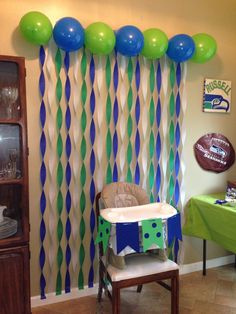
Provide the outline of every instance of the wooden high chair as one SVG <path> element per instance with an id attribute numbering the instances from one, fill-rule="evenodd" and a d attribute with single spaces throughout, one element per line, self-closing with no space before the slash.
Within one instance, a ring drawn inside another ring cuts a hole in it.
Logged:
<path id="1" fill-rule="evenodd" d="M 101 302 L 102 295 L 104 288 L 107 292 L 108 296 L 112 302 L 112 314 L 120 314 L 120 289 L 138 285 L 137 292 L 141 292 L 142 285 L 147 283 L 156 282 L 171 292 L 171 314 L 179 314 L 179 266 L 174 262 L 168 259 L 165 261 L 158 260 L 157 257 L 150 255 L 134 254 L 126 255 L 125 259 L 126 267 L 122 269 L 117 268 L 108 263 L 106 256 L 103 255 L 102 243 L 99 243 L 99 279 L 98 302 Z M 114 192 L 114 187 L 116 191 L 120 190 L 123 194 L 125 190 L 131 191 L 135 190 L 138 196 L 139 202 L 141 198 L 145 205 L 150 200 L 144 197 L 143 191 L 146 193 L 142 188 L 134 184 L 118 182 L 119 183 L 111 183 L 111 202 L 114 202 L 115 197 Z M 98 193 L 96 197 L 96 213 L 98 218 L 100 212 L 99 202 L 102 193 Z M 107 192 L 105 197 L 102 201 L 103 207 L 107 201 L 109 206 L 110 205 L 107 198 Z M 168 280 L 169 278 L 171 285 L 166 284 L 163 280 Z M 111 293 L 107 288 L 109 283 L 111 287 Z M 120 189 L 113 186 L 118 184 L 121 189 Z M 131 206 L 133 205 L 122 204 L 122 206 Z M 112 206 L 115 207 L 122 207 L 120 206 Z M 106 185 L 105 189 L 108 190 Z"/>

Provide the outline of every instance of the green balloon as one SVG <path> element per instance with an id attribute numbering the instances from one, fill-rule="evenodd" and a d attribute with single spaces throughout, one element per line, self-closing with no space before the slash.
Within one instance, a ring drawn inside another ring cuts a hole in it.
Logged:
<path id="1" fill-rule="evenodd" d="M 50 39 L 52 35 L 52 25 L 50 21 L 47 16 L 39 12 L 35 11 L 31 11 L 24 15 L 21 19 L 19 24 L 20 30 L 25 39 L 29 42 L 33 44 L 39 45 L 43 45 L 47 44 Z"/>
<path id="2" fill-rule="evenodd" d="M 147 58 L 152 59 L 157 59 L 162 57 L 165 53 L 168 47 L 168 38 L 164 32 L 159 29 L 153 28 L 149 29 L 148 29 L 143 32 L 144 40 L 144 46 L 141 52 L 141 54 Z"/>
<path id="3" fill-rule="evenodd" d="M 90 24 L 85 30 L 85 47 L 93 53 L 93 54 L 104 55 L 110 54 L 114 48 L 116 39 L 115 40 L 115 35 L 113 30 L 107 24 L 100 22 L 95 22 L 97 23 Z"/>
<path id="4" fill-rule="evenodd" d="M 211 36 L 207 34 L 203 33 L 200 33 L 193 36 L 191 37 L 193 38 L 195 45 L 195 51 L 191 59 L 193 61 L 197 63 L 203 63 L 213 58 L 216 53 L 217 49 L 217 44 L 214 38 Z"/>

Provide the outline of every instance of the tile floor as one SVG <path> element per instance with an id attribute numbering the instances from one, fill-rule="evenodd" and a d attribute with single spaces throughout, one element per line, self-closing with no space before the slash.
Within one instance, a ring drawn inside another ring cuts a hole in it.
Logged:
<path id="1" fill-rule="evenodd" d="M 209 314 L 216 314 L 220 313 L 227 314 L 236 314 L 236 269 L 230 265 L 207 270 L 207 276 L 203 277 L 201 272 L 197 272 L 180 276 L 180 314 L 196 314 L 200 313 Z M 136 288 L 123 289 L 121 293 L 121 314 L 165 314 L 170 313 L 170 292 L 156 284 L 149 284 L 144 286 L 141 294 L 136 293 Z M 94 296 L 87 297 L 31 309 L 33 314 L 111 314 L 111 304 L 107 297 L 104 297 L 100 306 L 97 302 L 95 294 Z"/>

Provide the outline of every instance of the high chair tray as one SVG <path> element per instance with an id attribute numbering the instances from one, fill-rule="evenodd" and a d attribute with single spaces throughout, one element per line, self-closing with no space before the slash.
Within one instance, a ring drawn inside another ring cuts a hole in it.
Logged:
<path id="1" fill-rule="evenodd" d="M 166 203 L 162 203 L 158 202 L 159 203 L 152 203 L 144 205 L 134 206 L 128 207 L 112 208 L 108 208 L 101 210 L 100 214 L 103 218 L 111 223 L 115 223 L 134 222 L 140 221 L 148 219 L 155 219 L 159 218 L 166 219 L 177 214 L 177 210 L 172 206 Z"/>

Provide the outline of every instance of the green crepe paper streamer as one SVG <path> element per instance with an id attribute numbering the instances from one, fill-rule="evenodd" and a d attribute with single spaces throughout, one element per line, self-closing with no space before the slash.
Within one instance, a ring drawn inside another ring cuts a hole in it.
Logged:
<path id="1" fill-rule="evenodd" d="M 106 152 L 107 158 L 109 161 L 111 154 L 111 150 L 112 140 L 110 131 L 108 130 L 107 134 L 106 143 Z"/>
<path id="2" fill-rule="evenodd" d="M 108 184 L 112 182 L 113 181 L 112 178 L 112 171 L 110 163 L 109 163 L 107 167 L 106 174 L 106 184 Z"/>
<path id="3" fill-rule="evenodd" d="M 85 232 L 85 222 L 83 217 L 82 216 L 80 223 L 80 237 L 83 238 L 84 238 Z"/>
<path id="4" fill-rule="evenodd" d="M 62 161 L 59 161 L 57 169 L 57 182 L 59 187 L 61 187 L 63 179 L 63 168 L 61 162 Z M 59 192 L 60 194 L 60 191 Z"/>
<path id="5" fill-rule="evenodd" d="M 171 64 L 170 73 L 170 79 L 171 89 L 173 89 L 175 84 L 175 70 L 174 63 Z"/>
<path id="6" fill-rule="evenodd" d="M 62 286 L 62 278 L 61 273 L 60 271 L 63 260 L 63 254 L 61 246 L 58 247 L 57 260 L 59 270 L 57 274 L 56 285 L 56 295 L 60 295 L 61 294 Z"/>
<path id="7" fill-rule="evenodd" d="M 154 124 L 155 116 L 155 107 L 153 97 L 151 97 L 149 110 L 149 114 L 150 126 L 152 128 Z"/>
<path id="8" fill-rule="evenodd" d="M 174 144 L 175 134 L 174 124 L 172 120 L 170 124 L 169 133 L 170 145 L 173 145 Z"/>
<path id="9" fill-rule="evenodd" d="M 152 219 L 150 220 L 146 220 L 142 221 L 142 235 L 143 251 L 145 252 L 149 249 L 152 244 L 154 244 L 158 245 L 162 250 L 164 246 L 163 233 L 162 223 L 162 219 Z"/>
<path id="10" fill-rule="evenodd" d="M 81 99 L 83 104 L 85 104 L 87 97 L 87 88 L 85 80 L 82 84 L 81 95 Z"/>
<path id="11" fill-rule="evenodd" d="M 85 51 L 83 51 L 83 53 L 81 61 L 81 74 L 83 79 L 85 78 L 87 69 L 87 59 Z"/>
<path id="12" fill-rule="evenodd" d="M 63 208 L 63 198 L 62 193 L 63 192 L 59 191 L 57 197 L 57 206 L 58 214 L 61 215 Z M 59 237 L 60 231 L 58 234 L 58 239 Z"/>
<path id="13" fill-rule="evenodd" d="M 61 134 L 59 134 L 57 140 L 57 154 L 60 159 L 62 154 L 63 148 L 63 144 Z"/>
<path id="14" fill-rule="evenodd" d="M 131 84 L 133 77 L 133 67 L 132 60 L 133 59 L 129 58 L 128 67 L 127 71 L 129 83 Z"/>
<path id="15" fill-rule="evenodd" d="M 129 113 L 131 111 L 133 102 L 133 94 L 132 87 L 130 87 L 128 93 L 127 101 Z"/>
<path id="16" fill-rule="evenodd" d="M 131 137 L 132 133 L 133 125 L 132 118 L 129 114 L 127 125 L 127 131 L 129 138 Z"/>
<path id="17" fill-rule="evenodd" d="M 56 93 L 58 101 L 61 101 L 62 95 L 62 83 L 60 79 L 59 79 L 56 84 Z"/>
<path id="18" fill-rule="evenodd" d="M 85 132 L 85 131 L 87 123 L 87 118 L 85 109 L 83 107 L 81 118 L 81 129 L 84 134 Z M 85 145 L 86 148 L 86 143 L 84 136 L 83 137 L 82 139 L 85 141 L 85 144 L 81 144 L 84 145 Z"/>
<path id="19" fill-rule="evenodd" d="M 169 195 L 171 202 L 172 200 L 173 195 L 174 191 L 174 181 L 173 176 L 170 177 L 169 188 Z M 173 205 L 173 203 L 170 204 Z"/>
<path id="20" fill-rule="evenodd" d="M 151 63 L 150 70 L 150 92 L 152 93 L 154 92 L 155 82 L 155 78 L 154 67 L 153 63 Z"/>
<path id="21" fill-rule="evenodd" d="M 86 141 L 84 135 L 82 136 L 81 147 L 80 146 L 81 150 L 80 153 L 81 151 L 81 156 L 82 160 L 84 160 L 86 155 Z"/>
<path id="22" fill-rule="evenodd" d="M 130 85 L 129 88 L 127 99 L 128 111 L 129 111 L 128 116 L 127 125 L 128 143 L 126 155 L 128 165 L 126 179 L 127 182 L 132 182 L 132 173 L 130 165 L 131 165 L 132 159 L 132 149 L 131 140 L 133 127 L 133 123 L 131 115 L 131 112 L 133 104 L 133 93 L 132 89 L 133 69 L 133 65 L 132 60 L 130 57 L 129 59 L 127 71 L 128 78 L 129 84 Z"/>
<path id="23" fill-rule="evenodd" d="M 56 119 L 57 121 L 57 126 L 60 131 L 62 125 L 62 121 L 63 117 L 62 116 L 62 112 L 61 107 L 58 107 Z"/>
<path id="24" fill-rule="evenodd" d="M 58 226 L 58 239 L 61 241 L 63 233 L 63 226 L 62 221 L 63 220 L 59 219 L 58 224 L 57 228 Z"/>
<path id="25" fill-rule="evenodd" d="M 149 169 L 149 184 L 150 188 L 152 188 L 154 184 L 154 167 L 153 163 L 151 163 Z"/>
<path id="26" fill-rule="evenodd" d="M 170 116 L 173 117 L 175 112 L 175 102 L 173 90 L 171 93 L 169 105 Z"/>
<path id="27" fill-rule="evenodd" d="M 132 144 L 130 143 L 128 143 L 127 154 L 127 160 L 129 164 L 131 163 L 132 159 Z"/>
<path id="28" fill-rule="evenodd" d="M 82 186 L 84 186 L 86 181 L 86 171 L 84 163 L 81 168 L 80 177 L 80 182 Z"/>
<path id="29" fill-rule="evenodd" d="M 110 59 L 111 58 L 107 57 L 106 64 L 106 83 L 108 91 L 110 87 L 111 77 L 111 68 Z"/>
<path id="30" fill-rule="evenodd" d="M 79 231 L 80 233 L 80 240 L 81 242 L 79 250 L 79 259 L 80 267 L 78 279 L 78 289 L 84 289 L 84 282 L 83 265 L 85 257 L 85 251 L 83 243 L 84 238 L 86 230 L 85 222 L 83 215 L 86 208 L 86 196 L 84 190 L 86 183 L 86 176 L 87 178 L 85 163 L 87 147 L 85 135 L 87 123 L 86 107 L 87 93 L 86 77 L 87 65 L 87 59 L 86 54 L 84 49 L 80 65 L 81 67 L 82 82 L 81 93 L 82 110 L 81 117 L 81 128 L 82 138 L 80 146 L 80 151 L 82 162 L 80 174 L 81 191 L 80 198 L 80 207 L 81 215 Z"/>
<path id="31" fill-rule="evenodd" d="M 169 163 L 169 169 L 171 173 L 173 172 L 174 168 L 174 152 L 172 148 L 171 148 L 170 152 Z"/>
<path id="32" fill-rule="evenodd" d="M 111 77 L 111 65 L 109 56 L 108 56 L 106 61 L 105 74 L 107 91 L 106 108 L 106 122 L 107 126 L 106 143 L 106 154 L 107 160 L 106 179 L 106 184 L 108 184 L 112 182 L 112 171 L 110 159 L 111 159 L 112 145 L 112 138 L 110 128 L 112 109 L 111 99 L 109 89 L 110 89 Z"/>
<path id="33" fill-rule="evenodd" d="M 99 216 L 97 237 L 96 236 L 95 244 L 102 242 L 103 248 L 103 253 L 105 254 L 106 251 L 108 246 L 110 234 L 111 227 L 111 223 L 107 221 L 100 216 Z"/>
<path id="34" fill-rule="evenodd" d="M 170 68 L 170 73 L 169 77 L 171 89 L 171 93 L 169 103 L 170 124 L 169 131 L 169 137 L 170 149 L 169 160 L 168 169 L 170 177 L 169 182 L 168 191 L 168 195 L 167 199 L 169 200 L 169 203 L 173 202 L 174 184 L 173 172 L 174 170 L 174 152 L 173 148 L 175 137 L 174 119 L 175 109 L 174 89 L 175 83 L 175 69 L 174 64 L 172 61 Z"/>
<path id="35" fill-rule="evenodd" d="M 62 95 L 62 83 L 59 75 L 61 70 L 62 64 L 62 59 L 60 49 L 57 49 L 55 60 L 56 69 L 57 75 L 56 92 L 56 96 L 59 103 L 60 103 Z"/>
<path id="36" fill-rule="evenodd" d="M 108 94 L 106 102 L 106 121 L 107 125 L 109 125 L 111 120 L 111 110 L 112 112 L 111 99 L 110 94 Z"/>
<path id="37" fill-rule="evenodd" d="M 80 197 L 80 209 L 82 214 L 83 214 L 86 206 L 86 197 L 84 191 L 82 190 Z"/>
<path id="38" fill-rule="evenodd" d="M 61 241 L 63 234 L 63 226 L 61 216 L 63 209 L 64 202 L 63 197 L 61 190 L 61 186 L 63 181 L 63 169 L 61 161 L 61 157 L 63 152 L 63 143 L 62 138 L 60 132 L 62 126 L 63 118 L 62 110 L 60 104 L 62 96 L 62 84 L 60 76 L 60 73 L 62 65 L 62 58 L 61 54 L 60 49 L 57 49 L 55 60 L 56 72 L 57 76 L 56 91 L 56 97 L 58 105 L 56 117 L 56 123 L 58 131 L 57 146 L 58 165 L 57 168 L 57 184 L 58 188 L 57 201 L 57 211 L 58 215 L 57 230 L 58 247 L 57 254 L 57 261 L 58 269 L 56 283 L 56 293 L 57 295 L 61 294 L 62 290 L 62 286 L 61 267 L 63 260 L 63 252 L 61 246 Z"/>
<path id="39" fill-rule="evenodd" d="M 58 135 L 57 144 L 57 153 L 59 158 L 61 158 L 63 150 L 63 144 L 61 134 Z"/>
<path id="40" fill-rule="evenodd" d="M 149 154 L 151 159 L 153 158 L 155 146 L 155 141 L 153 132 L 151 132 L 149 140 Z"/>
<path id="41" fill-rule="evenodd" d="M 84 288 L 84 277 L 82 269 L 82 267 L 80 267 L 78 279 L 78 286 L 79 290 L 83 290 Z M 81 243 L 79 251 L 79 259 L 80 265 L 83 265 L 85 257 L 85 250 L 83 244 L 84 243 Z"/>

